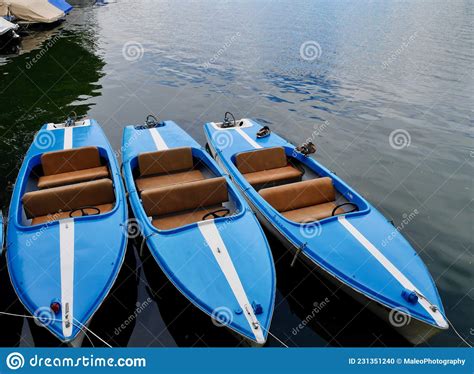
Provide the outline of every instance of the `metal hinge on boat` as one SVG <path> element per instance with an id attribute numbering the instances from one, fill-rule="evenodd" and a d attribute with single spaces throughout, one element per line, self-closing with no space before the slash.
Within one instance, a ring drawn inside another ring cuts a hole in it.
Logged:
<path id="1" fill-rule="evenodd" d="M 435 313 L 439 310 L 437 306 L 432 303 L 431 302 L 428 298 L 427 298 L 421 293 L 416 290 L 411 291 L 416 294 L 419 298 L 422 298 L 428 302 L 429 306 L 430 309 Z"/>
<path id="2" fill-rule="evenodd" d="M 307 244 L 306 241 L 302 246 L 297 249 L 290 265 L 290 267 L 293 267 L 300 252 L 301 252 L 306 248 Z"/>
<path id="3" fill-rule="evenodd" d="M 260 324 L 259 322 L 250 311 L 251 310 L 249 305 L 245 304 L 244 307 L 246 314 L 250 317 L 251 321 L 251 324 L 254 329 L 258 330 L 260 326 Z"/>

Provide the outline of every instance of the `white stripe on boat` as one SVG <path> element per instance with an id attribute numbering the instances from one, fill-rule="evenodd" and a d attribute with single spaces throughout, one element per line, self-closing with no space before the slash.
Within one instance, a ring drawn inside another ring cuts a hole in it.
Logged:
<path id="1" fill-rule="evenodd" d="M 166 150 L 169 148 L 159 132 L 156 128 L 151 128 L 150 131 L 150 133 L 157 149 L 158 150 Z"/>
<path id="2" fill-rule="evenodd" d="M 217 261 L 219 266 L 223 272 L 249 324 L 257 342 L 257 343 L 264 344 L 265 340 L 260 324 L 254 313 L 253 307 L 249 301 L 234 265 L 223 240 L 213 220 L 208 220 L 206 221 L 198 222 L 198 226 L 208 245 Z"/>
<path id="3" fill-rule="evenodd" d="M 61 287 L 61 301 L 62 323 L 62 329 L 64 337 L 66 338 L 72 335 L 73 325 L 73 310 L 74 276 L 74 218 L 70 218 L 59 221 L 60 231 L 60 265 Z"/>
<path id="4" fill-rule="evenodd" d="M 65 127 L 64 130 L 64 144 L 63 148 L 64 150 L 71 149 L 73 145 L 73 127 Z"/>
<path id="5" fill-rule="evenodd" d="M 415 285 L 388 259 L 359 231 L 344 217 L 342 216 L 337 219 L 373 256 L 382 264 L 385 268 L 405 289 L 416 292 L 421 295 L 423 295 Z M 418 301 L 422 307 L 426 310 L 440 327 L 447 328 L 448 324 L 442 315 L 438 310 L 434 311 L 431 309 L 431 305 L 427 300 L 419 296 Z"/>
<path id="6" fill-rule="evenodd" d="M 257 143 L 244 131 L 240 128 L 234 128 L 250 145 L 255 148 L 262 148 L 262 146 Z"/>

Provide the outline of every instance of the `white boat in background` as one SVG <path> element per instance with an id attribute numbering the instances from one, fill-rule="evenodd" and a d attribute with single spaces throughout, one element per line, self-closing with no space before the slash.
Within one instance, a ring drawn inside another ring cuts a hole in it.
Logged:
<path id="1" fill-rule="evenodd" d="M 0 18 L 0 51 L 3 52 L 11 46 L 17 46 L 20 38 L 16 31 L 19 27 L 18 25 L 8 21 L 1 17 Z"/>
<path id="2" fill-rule="evenodd" d="M 15 34 L 16 35 L 15 31 L 18 29 L 18 25 L 6 20 L 6 19 L 0 17 L 0 37 L 7 35 Z"/>
<path id="3" fill-rule="evenodd" d="M 73 8 L 70 4 L 63 0 L 0 0 L 0 17 L 12 17 L 20 23 L 45 23 L 50 24 L 62 20 Z"/>

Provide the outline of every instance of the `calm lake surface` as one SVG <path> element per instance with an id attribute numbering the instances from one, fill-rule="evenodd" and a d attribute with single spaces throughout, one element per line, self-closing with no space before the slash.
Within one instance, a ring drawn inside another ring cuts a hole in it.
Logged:
<path id="1" fill-rule="evenodd" d="M 473 342 L 474 293 L 472 264 L 473 222 L 473 34 L 473 1 L 429 2 L 259 1 L 120 1 L 103 7 L 91 7 L 92 1 L 69 1 L 76 7 L 64 23 L 56 29 L 34 32 L 24 38 L 20 54 L 0 58 L 0 205 L 7 211 L 11 190 L 23 157 L 41 123 L 62 121 L 72 111 L 98 119 L 115 149 L 119 151 L 123 126 L 142 122 L 151 112 L 161 119 L 174 119 L 202 144 L 206 143 L 201 125 L 207 121 L 221 120 L 225 111 L 267 123 L 273 130 L 297 144 L 311 137 L 319 149 L 314 157 L 354 187 L 398 226 L 411 213 L 418 212 L 401 231 L 421 255 L 437 284 L 449 319 L 465 338 Z M 139 258 L 139 240 L 130 242 L 125 263 L 113 291 L 94 318 L 90 328 L 114 346 L 234 346 L 240 343 L 184 301 L 162 274 L 147 251 Z M 304 265 L 289 266 L 292 258 L 270 237 L 277 268 L 278 291 L 271 332 L 289 346 L 399 346 L 408 344 L 355 302 L 325 284 Z M 22 318 L 0 317 L 2 345 L 40 346 L 59 345 L 49 333 Z M 0 310 L 21 314 L 25 313 L 14 296 L 3 257 L 1 261 Z M 462 345 L 451 329 L 428 342 L 434 346 Z M 281 346 L 277 339 L 270 338 L 267 346 Z M 305 328 L 295 330 L 302 320 L 309 320 Z"/>

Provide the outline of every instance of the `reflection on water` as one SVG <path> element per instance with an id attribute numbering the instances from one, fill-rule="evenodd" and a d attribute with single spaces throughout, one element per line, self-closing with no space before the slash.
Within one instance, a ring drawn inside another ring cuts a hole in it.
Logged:
<path id="1" fill-rule="evenodd" d="M 202 122 L 220 119 L 227 109 L 239 116 L 257 118 L 296 144 L 312 137 L 319 149 L 315 157 L 353 186 L 396 224 L 416 208 L 420 214 L 402 231 L 426 263 L 439 288 L 449 318 L 463 335 L 469 339 L 473 307 L 471 258 L 472 244 L 472 111 L 472 13 L 469 1 L 414 3 L 381 2 L 375 3 L 318 1 L 198 2 L 141 0 L 134 2 L 132 17 L 129 2 L 119 2 L 103 7 L 92 7 L 90 1 L 73 1 L 76 7 L 65 23 L 56 28 L 25 36 L 20 55 L 0 58 L 0 166 L 1 206 L 8 206 L 8 186 L 13 183 L 22 157 L 40 123 L 64 119 L 71 110 L 96 118 L 103 126 L 114 148 L 119 150 L 122 126 L 143 121 L 148 112 L 179 123 L 203 145 Z M 236 345 L 240 342 L 190 306 L 168 282 L 145 249 L 144 257 L 137 256 L 139 243 L 131 242 L 119 280 L 90 326 L 114 346 L 148 346 Z M 301 263 L 291 268 L 291 260 L 272 239 L 271 244 L 277 260 L 277 296 L 272 332 L 291 346 L 358 345 L 395 346 L 407 344 L 347 297 L 326 285 Z M 4 345 L 15 344 L 22 334 L 22 344 L 58 344 L 38 337 L 37 329 L 23 322 L 7 320 L 11 333 Z M 408 132 L 410 144 L 400 150 L 389 145 L 390 133 L 400 129 Z M 451 331 L 433 338 L 431 345 L 458 345 L 459 341 Z M 300 54 L 300 46 L 310 40 L 319 46 L 316 60 Z M 318 302 L 318 314 L 302 329 L 294 330 L 314 309 Z M 1 301 L 20 309 L 11 290 L 6 290 L 7 298 Z M 10 284 L 4 268 L 4 284 Z M 272 337 L 268 345 L 279 346 Z M 326 297 L 330 301 L 319 310 Z M 116 330 L 127 320 L 127 327 Z"/>
<path id="2" fill-rule="evenodd" d="M 31 39 L 22 41 L 33 48 L 30 52 L 19 55 L 0 67 L 0 88 L 2 109 L 0 113 L 0 151 L 2 155 L 0 163 L 0 184 L 6 187 L 14 182 L 23 155 L 40 125 L 44 123 L 64 120 L 72 110 L 80 116 L 86 115 L 92 105 L 84 102 L 90 98 L 99 95 L 101 86 L 97 83 L 103 75 L 102 69 L 105 63 L 94 52 L 94 42 L 90 31 L 49 30 L 40 32 L 38 36 L 31 35 Z M 7 192 L 2 188 L 1 199 L 3 208 L 7 205 Z"/>

